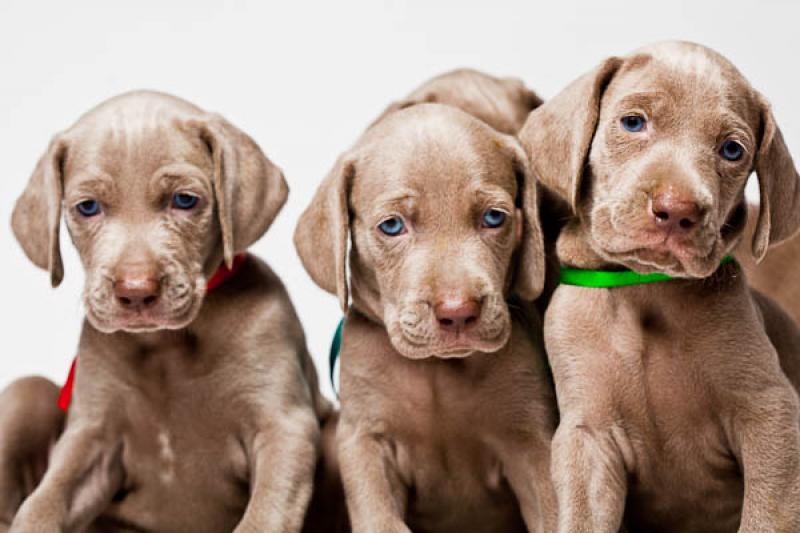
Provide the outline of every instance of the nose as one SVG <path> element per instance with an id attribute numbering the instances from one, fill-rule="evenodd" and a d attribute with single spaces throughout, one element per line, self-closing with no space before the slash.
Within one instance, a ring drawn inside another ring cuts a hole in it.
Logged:
<path id="1" fill-rule="evenodd" d="M 150 308 L 157 302 L 160 294 L 161 284 L 156 274 L 151 269 L 135 268 L 122 268 L 117 270 L 113 284 L 113 290 L 118 302 L 123 308 L 132 310 Z"/>
<path id="2" fill-rule="evenodd" d="M 450 299 L 443 299 L 434 305 L 434 313 L 439 325 L 441 329 L 448 331 L 457 331 L 466 329 L 477 322 L 481 310 L 481 306 L 479 302 L 473 299 L 459 298 L 452 298 Z"/>
<path id="3" fill-rule="evenodd" d="M 664 192 L 658 192 L 653 195 L 651 209 L 655 226 L 666 233 L 673 232 L 688 233 L 698 226 L 703 214 L 703 210 L 692 195 L 671 189 Z"/>

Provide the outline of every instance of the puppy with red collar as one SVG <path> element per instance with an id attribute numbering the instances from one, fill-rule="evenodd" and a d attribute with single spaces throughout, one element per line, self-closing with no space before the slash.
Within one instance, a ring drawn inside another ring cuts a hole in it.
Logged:
<path id="1" fill-rule="evenodd" d="M 318 393 L 317 379 L 297 316 L 282 283 L 262 260 L 242 253 L 266 231 L 286 200 L 288 190 L 281 171 L 267 159 L 255 142 L 224 119 L 177 98 L 155 92 L 133 92 L 103 102 L 53 139 L 16 205 L 12 223 L 15 234 L 30 260 L 49 271 L 54 287 L 64 276 L 59 249 L 59 225 L 63 216 L 86 271 L 84 302 L 87 313 L 79 343 L 73 393 L 62 434 L 53 399 L 55 387 L 38 379 L 18 382 L 5 392 L 2 413 L 0 510 L 14 532 L 69 531 L 299 531 L 312 493 L 321 422 L 330 412 L 329 404 Z M 45 460 L 21 456 L 26 449 L 43 451 L 57 435 L 43 478 L 37 483 Z M 35 488 L 13 517 L 20 501 L 35 484 Z"/>

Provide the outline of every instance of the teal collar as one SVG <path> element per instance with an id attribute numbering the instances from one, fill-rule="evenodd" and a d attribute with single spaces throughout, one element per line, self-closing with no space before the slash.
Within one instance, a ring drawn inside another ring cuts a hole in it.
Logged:
<path id="1" fill-rule="evenodd" d="M 561 266 L 560 284 L 594 288 L 610 288 L 646 284 L 677 279 L 667 274 L 657 272 L 655 273 L 642 274 L 629 270 L 612 271 L 602 270 L 588 270 Z M 720 261 L 720 266 L 735 261 L 732 256 L 726 256 Z"/>
<path id="2" fill-rule="evenodd" d="M 333 338 L 331 343 L 329 355 L 329 376 L 333 390 L 336 392 L 336 387 L 334 377 L 336 363 L 340 355 L 341 350 L 342 334 L 344 319 L 343 317 L 338 324 Z"/>

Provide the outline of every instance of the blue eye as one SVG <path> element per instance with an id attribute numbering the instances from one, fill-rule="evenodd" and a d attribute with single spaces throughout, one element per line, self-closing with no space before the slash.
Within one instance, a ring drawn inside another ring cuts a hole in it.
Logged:
<path id="1" fill-rule="evenodd" d="M 726 140 L 721 146 L 719 152 L 721 156 L 725 159 L 729 161 L 736 161 L 740 159 L 744 154 L 744 150 L 743 146 L 739 143 L 735 141 L 731 140 Z"/>
<path id="2" fill-rule="evenodd" d="M 92 217 L 100 213 L 100 204 L 97 200 L 89 199 L 90 200 L 85 200 L 77 204 L 76 207 L 79 213 L 85 217 Z"/>
<path id="3" fill-rule="evenodd" d="M 641 131 L 645 128 L 646 120 L 644 117 L 637 115 L 628 115 L 621 118 L 621 123 L 624 129 L 630 132 L 636 133 Z"/>
<path id="4" fill-rule="evenodd" d="M 178 209 L 184 210 L 188 210 L 193 208 L 197 205 L 199 198 L 194 195 L 186 193 L 174 193 L 172 197 L 172 206 Z"/>
<path id="5" fill-rule="evenodd" d="M 398 217 L 392 217 L 381 222 L 378 227 L 380 231 L 389 236 L 395 236 L 399 235 L 405 231 L 405 227 L 404 223 L 402 219 Z"/>
<path id="6" fill-rule="evenodd" d="M 497 209 L 489 209 L 483 213 L 482 222 L 483 227 L 490 228 L 496 228 L 501 226 L 505 222 L 506 218 L 506 213 Z"/>

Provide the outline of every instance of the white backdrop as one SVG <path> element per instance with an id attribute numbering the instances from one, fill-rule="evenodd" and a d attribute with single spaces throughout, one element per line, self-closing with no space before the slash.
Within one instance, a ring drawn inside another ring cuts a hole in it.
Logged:
<path id="1" fill-rule="evenodd" d="M 81 113 L 107 97 L 136 88 L 154 88 L 179 95 L 209 110 L 218 111 L 254 137 L 269 156 L 283 168 L 291 187 L 289 202 L 266 237 L 252 248 L 269 262 L 286 283 L 300 315 L 326 391 L 330 393 L 325 356 L 340 313 L 335 298 L 319 290 L 306 275 L 290 242 L 295 222 L 333 162 L 383 106 L 438 72 L 467 65 L 497 74 L 520 76 L 545 99 L 608 55 L 625 53 L 649 41 L 678 38 L 702 42 L 726 54 L 772 102 L 790 148 L 800 157 L 800 108 L 795 104 L 800 86 L 796 55 L 800 50 L 800 2 L 734 1 L 605 1 L 383 2 L 229 2 L 103 1 L 56 1 L 2 0 L 0 7 L 0 243 L 3 259 L 0 263 L 0 387 L 19 376 L 36 373 L 62 382 L 76 347 L 82 311 L 79 301 L 83 277 L 76 255 L 64 235 L 65 282 L 56 290 L 50 289 L 47 275 L 29 263 L 12 236 L 8 220 L 15 200 L 52 134 L 70 125 Z"/>

